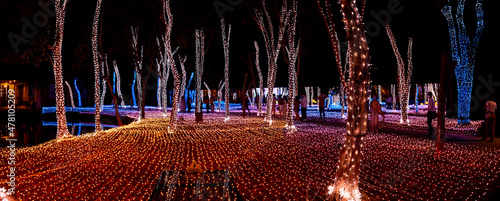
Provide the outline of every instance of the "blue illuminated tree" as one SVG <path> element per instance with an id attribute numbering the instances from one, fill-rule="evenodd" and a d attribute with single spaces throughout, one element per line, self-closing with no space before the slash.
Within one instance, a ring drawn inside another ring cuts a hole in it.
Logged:
<path id="1" fill-rule="evenodd" d="M 453 16 L 452 7 L 450 4 L 445 6 L 440 10 L 446 18 L 448 24 L 451 44 L 452 52 L 452 58 L 457 64 L 455 71 L 457 81 L 458 97 L 458 124 L 468 124 L 470 121 L 470 113 L 471 97 L 473 81 L 473 76 L 475 61 L 475 56 L 477 47 L 484 28 L 483 19 L 482 0 L 477 0 L 475 5 L 477 21 L 477 27 L 472 43 L 466 32 L 466 29 L 464 21 L 464 12 L 465 0 L 459 0 L 458 2 L 455 19 Z"/>

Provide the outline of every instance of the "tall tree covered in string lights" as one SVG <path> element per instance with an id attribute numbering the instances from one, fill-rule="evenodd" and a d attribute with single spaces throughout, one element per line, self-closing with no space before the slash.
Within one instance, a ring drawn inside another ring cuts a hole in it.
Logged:
<path id="1" fill-rule="evenodd" d="M 171 41 L 171 33 L 173 25 L 173 16 L 171 12 L 170 5 L 170 0 L 163 0 L 163 13 L 164 23 L 166 30 L 165 34 L 163 37 L 164 46 L 164 50 L 166 53 L 166 59 L 169 65 L 174 78 L 174 89 L 172 105 L 172 109 L 170 117 L 169 125 L 168 130 L 169 133 L 174 133 L 177 128 L 177 118 L 180 89 L 181 84 L 180 75 L 177 69 L 174 57 L 174 52 L 172 52 Z"/>
<path id="2" fill-rule="evenodd" d="M 257 42 L 258 41 L 254 41 L 254 44 L 256 52 L 256 56 L 255 63 L 259 78 L 259 99 L 257 103 L 257 107 L 258 113 L 257 111 L 257 116 L 261 116 L 259 115 L 262 114 L 262 102 L 264 93 L 263 84 L 263 76 L 261 71 L 259 59 L 260 59 L 259 54 L 259 46 Z"/>
<path id="3" fill-rule="evenodd" d="M 272 124 L 272 106 L 274 86 L 276 78 L 277 66 L 277 62 L 282 43 L 283 37 L 288 20 L 287 19 L 288 15 L 287 8 L 287 0 L 283 0 L 281 8 L 280 16 L 278 26 L 278 34 L 276 39 L 275 35 L 272 21 L 268 11 L 267 10 L 265 0 L 262 0 L 263 12 L 255 9 L 255 19 L 261 31 L 266 45 L 266 49 L 268 61 L 268 68 L 267 89 L 268 87 L 267 103 L 265 120 L 271 124 Z M 264 16 L 266 18 L 267 26 L 264 20 Z"/>
<path id="4" fill-rule="evenodd" d="M 64 27 L 65 17 L 67 6 L 68 0 L 64 0 L 61 4 L 61 0 L 55 0 L 56 20 L 56 26 L 55 39 L 54 43 L 52 47 L 52 56 L 53 68 L 55 79 L 56 103 L 57 130 L 57 137 L 58 139 L 66 137 L 70 135 L 67 125 L 65 105 L 64 91 L 63 80 L 62 57 L 62 47 L 64 32 Z"/>
<path id="5" fill-rule="evenodd" d="M 484 20 L 482 6 L 482 0 L 477 0 L 475 5 L 477 24 L 475 33 L 472 42 L 467 34 L 467 32 L 464 21 L 464 16 L 465 0 L 458 0 L 458 2 L 455 19 L 453 16 L 452 6 L 448 4 L 443 7 L 441 11 L 446 18 L 449 30 L 452 52 L 452 58 L 457 64 L 455 70 L 455 74 L 457 82 L 458 96 L 458 124 L 468 124 L 470 121 L 470 112 L 471 100 L 476 52 L 484 27 Z"/>
<path id="6" fill-rule="evenodd" d="M 365 1 L 360 2 L 360 9 L 356 4 L 356 0 L 339 0 L 347 40 L 349 41 L 349 52 L 347 53 L 349 58 L 349 75 L 347 79 L 341 76 L 341 84 L 345 87 L 348 97 L 348 111 L 345 142 L 340 151 L 339 164 L 335 177 L 334 184 L 329 187 L 329 195 L 341 200 L 361 200 L 361 193 L 359 189 L 359 179 L 362 154 L 362 146 L 366 133 L 368 114 L 369 88 L 369 50 L 365 34 L 365 25 L 363 21 Z M 340 48 L 332 12 L 330 0 L 319 0 L 317 1 L 329 34 L 334 52 L 339 76 L 344 74 L 340 60 Z"/>
<path id="7" fill-rule="evenodd" d="M 205 51 L 205 46 L 204 42 L 205 38 L 203 30 L 198 30 L 198 28 L 195 32 L 196 54 L 196 99 L 195 112 L 199 114 L 201 114 L 202 100 L 201 81 L 203 72 L 203 68 Z"/>
<path id="8" fill-rule="evenodd" d="M 224 17 L 221 21 L 222 38 L 224 50 L 225 66 L 224 70 L 224 74 L 225 82 L 224 80 L 225 90 L 225 121 L 229 120 L 229 88 L 229 46 L 231 31 L 231 24 L 229 24 L 227 31 L 224 19 Z"/>
<path id="9" fill-rule="evenodd" d="M 133 59 L 135 68 L 134 69 L 135 77 L 137 85 L 138 97 L 139 116 L 139 120 L 144 119 L 145 117 L 144 106 L 142 80 L 143 58 L 143 46 L 141 45 L 140 51 L 138 48 L 138 28 L 136 27 L 132 27 L 131 25 L 130 30 L 131 28 L 132 37 Z"/>
<path id="10" fill-rule="evenodd" d="M 100 95 L 100 72 L 101 66 L 100 57 L 98 49 L 98 37 L 99 19 L 102 1 L 103 0 L 98 0 L 97 3 L 93 21 L 92 36 L 92 48 L 94 68 L 94 87 L 95 93 L 94 93 L 95 115 L 95 130 L 96 132 L 101 130 L 100 117 L 101 106 Z"/>
<path id="11" fill-rule="evenodd" d="M 286 127 L 289 132 L 294 132 L 296 129 L 294 125 L 293 116 L 294 97 L 296 96 L 296 89 L 295 91 L 296 83 L 296 63 L 300 48 L 300 40 L 298 41 L 295 40 L 296 36 L 296 32 L 297 16 L 298 15 L 297 10 L 298 3 L 296 0 L 292 0 L 292 4 L 291 8 L 288 12 L 289 18 L 288 17 L 287 30 L 286 28 L 287 33 L 286 38 L 287 38 L 286 42 L 287 42 L 285 47 L 288 59 L 289 60 L 288 75 L 289 82 L 288 83 L 288 96 L 287 107 L 288 107 L 286 116 L 287 118 L 287 123 Z"/>
<path id="12" fill-rule="evenodd" d="M 398 89 L 399 95 L 401 116 L 400 123 L 408 124 L 409 122 L 407 110 L 408 110 L 411 82 L 410 84 L 413 69 L 412 54 L 413 39 L 411 37 L 409 38 L 407 55 L 408 59 L 407 67 L 406 69 L 405 64 L 398 49 L 396 41 L 392 31 L 388 24 L 386 27 L 386 31 L 389 38 L 397 61 L 398 69 L 397 71 L 398 75 L 397 79 L 398 81 Z"/>

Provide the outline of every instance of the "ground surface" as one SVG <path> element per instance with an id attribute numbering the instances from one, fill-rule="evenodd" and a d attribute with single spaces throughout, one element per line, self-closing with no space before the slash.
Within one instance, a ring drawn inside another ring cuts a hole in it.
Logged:
<path id="1" fill-rule="evenodd" d="M 16 195 L 24 200 L 146 200 L 150 197 L 162 171 L 184 171 L 195 160 L 204 171 L 229 171 L 232 179 L 230 185 L 231 198 L 251 200 L 321 200 L 327 197 L 327 189 L 332 183 L 338 160 L 338 152 L 344 140 L 343 133 L 345 123 L 338 112 L 327 112 L 327 121 L 317 119 L 317 111 L 309 111 L 310 118 L 304 122 L 295 122 L 299 131 L 292 133 L 283 133 L 284 121 L 276 119 L 271 127 L 253 113 L 251 117 L 242 117 L 237 113 L 232 113 L 231 120 L 225 123 L 223 113 L 204 113 L 204 123 L 195 123 L 193 113 L 181 113 L 182 120 L 177 133 L 167 134 L 168 119 L 161 117 L 160 111 L 150 110 L 145 120 L 105 131 L 62 140 L 55 140 L 33 147 L 18 149 L 16 155 Z M 436 200 L 440 199 L 479 200 L 493 196 L 494 184 L 498 185 L 500 173 L 500 152 L 498 139 L 492 143 L 482 141 L 473 134 L 478 121 L 468 126 L 456 126 L 453 120 L 447 121 L 448 132 L 446 150 L 438 156 L 434 151 L 434 142 L 427 134 L 424 116 L 410 116 L 410 125 L 400 125 L 398 115 L 387 115 L 384 127 L 380 133 L 370 133 L 365 140 L 360 181 L 360 189 L 373 200 Z M 172 195 L 175 199 L 183 198 L 192 200 L 195 195 L 194 188 L 174 184 Z M 223 192 L 220 187 L 204 187 L 204 196 L 213 200 L 220 200 Z M 0 172 L 8 172 L 7 160 L 8 150 L 0 149 Z M 0 186 L 6 186 L 6 174 L 0 174 Z M 131 112 L 126 114 L 133 117 L 137 114 Z"/>

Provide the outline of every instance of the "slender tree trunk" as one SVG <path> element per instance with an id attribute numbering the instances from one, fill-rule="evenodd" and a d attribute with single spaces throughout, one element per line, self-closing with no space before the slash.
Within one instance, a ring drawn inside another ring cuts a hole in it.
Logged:
<path id="1" fill-rule="evenodd" d="M 229 121 L 229 88 L 230 90 L 229 83 L 229 46 L 231 31 L 231 24 L 229 24 L 228 30 L 226 30 L 226 27 L 224 19 L 221 19 L 222 38 L 224 50 L 225 66 L 224 72 L 225 80 L 225 121 Z M 227 35 L 226 36 L 226 31 L 227 31 Z"/>
<path id="2" fill-rule="evenodd" d="M 100 112 L 101 108 L 100 93 L 100 77 L 101 66 L 100 68 L 101 63 L 99 59 L 98 44 L 98 31 L 99 19 L 101 7 L 102 0 L 98 0 L 97 3 L 95 12 L 94 16 L 92 34 L 92 48 L 94 68 L 94 86 L 95 94 L 94 92 L 95 114 L 95 130 L 96 132 L 101 130 L 102 129 L 100 121 Z"/>

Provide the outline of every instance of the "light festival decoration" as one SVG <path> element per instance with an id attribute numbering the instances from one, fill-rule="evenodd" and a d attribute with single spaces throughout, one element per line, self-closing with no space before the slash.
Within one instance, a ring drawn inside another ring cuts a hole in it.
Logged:
<path id="1" fill-rule="evenodd" d="M 187 104 L 185 93 L 186 85 L 187 76 L 185 68 L 185 63 L 187 60 L 187 55 L 186 55 L 183 57 L 182 57 L 179 55 L 178 57 L 181 69 L 182 77 L 180 89 L 180 97 L 181 99 L 183 95 L 184 96 L 184 100 Z"/>
<path id="2" fill-rule="evenodd" d="M 224 116 L 217 113 L 207 114 L 207 124 L 198 124 L 193 121 L 193 116 L 189 114 L 183 115 L 189 120 L 179 126 L 179 135 L 166 135 L 168 120 L 158 111 L 155 118 L 150 118 L 121 127 L 98 132 L 94 135 L 88 133 L 69 139 L 48 142 L 37 146 L 16 149 L 16 175 L 24 175 L 22 182 L 16 183 L 16 196 L 29 200 L 44 198 L 55 200 L 61 197 L 72 200 L 101 200 L 109 197 L 118 200 L 149 200 L 156 181 L 163 170 L 184 171 L 193 160 L 201 162 L 200 166 L 207 172 L 229 169 L 232 176 L 238 178 L 229 183 L 229 189 L 237 189 L 242 200 L 327 200 L 328 190 L 333 194 L 335 189 L 330 180 L 338 163 L 337 157 L 333 157 L 341 149 L 345 134 L 345 127 L 305 122 L 295 125 L 300 128 L 296 133 L 287 134 L 281 129 L 287 122 L 277 119 L 272 127 L 264 126 L 260 118 L 245 118 L 233 115 L 230 122 L 223 123 Z M 421 138 L 419 134 L 412 134 L 400 129 L 400 133 L 375 133 L 366 136 L 360 180 L 360 187 L 371 200 L 418 200 L 424 198 L 431 200 L 484 200 L 491 196 L 499 179 L 500 171 L 500 149 L 449 142 L 441 155 L 437 156 L 432 152 L 434 144 L 433 140 Z M 173 188 L 172 200 L 192 200 L 196 196 L 195 185 L 187 186 Z M 178 177 L 183 184 L 196 184 L 196 177 Z M 214 181 L 207 177 L 205 182 L 201 182 L 200 193 L 211 192 L 205 184 Z M 399 115 L 390 115 L 392 120 L 391 126 L 405 128 L 399 123 Z M 418 121 L 425 128 L 425 116 L 410 116 L 412 122 Z M 6 165 L 0 165 L 0 172 L 8 172 L 10 167 Z M 9 149 L 0 149 L 0 155 L 9 155 Z M 8 174 L 0 174 L 0 181 L 6 182 Z M 96 193 L 95 189 L 121 189 Z M 326 114 L 340 117 L 338 111 Z M 455 120 L 446 122 L 457 126 Z M 144 146 L 146 142 L 155 143 L 150 146 Z M 209 199 L 222 200 L 215 196 Z M 84 179 L 75 175 L 86 175 Z M 81 124 L 68 124 L 76 126 Z M 457 125 L 465 127 L 470 125 Z"/>
<path id="3" fill-rule="evenodd" d="M 166 59 L 169 65 L 174 78 L 174 90 L 172 103 L 172 107 L 169 124 L 168 129 L 168 133 L 173 133 L 177 131 L 177 119 L 180 90 L 181 84 L 180 75 L 177 69 L 174 56 L 175 52 L 172 52 L 171 41 L 171 33 L 173 25 L 173 16 L 171 12 L 170 5 L 170 0 L 163 0 L 163 13 L 164 23 L 166 30 L 165 34 L 163 37 L 164 46 L 164 50 L 166 53 Z M 179 50 L 177 48 L 175 51 Z"/>
<path id="4" fill-rule="evenodd" d="M 294 101 L 296 94 L 295 95 L 296 77 L 296 64 L 298 55 L 300 48 L 300 38 L 296 43 L 295 38 L 296 34 L 297 14 L 298 16 L 297 10 L 298 2 L 295 0 L 293 0 L 291 8 L 288 11 L 288 18 L 289 22 L 287 24 L 288 26 L 286 30 L 287 32 L 286 38 L 287 38 L 286 50 L 289 62 L 288 71 L 288 80 L 289 78 L 288 87 L 288 95 L 287 108 L 288 106 L 286 117 L 287 121 L 287 125 L 285 127 L 289 133 L 297 131 L 294 123 L 293 113 Z"/>
<path id="5" fill-rule="evenodd" d="M 224 74 L 225 82 L 224 80 L 225 86 L 225 121 L 228 121 L 230 117 L 229 116 L 229 93 L 230 89 L 229 84 L 229 49 L 231 30 L 231 24 L 228 25 L 228 29 L 226 31 L 226 27 L 225 22 L 223 17 L 221 20 L 221 27 L 222 39 L 224 51 L 225 66 L 224 70 Z"/>
<path id="6" fill-rule="evenodd" d="M 134 75 L 131 87 L 132 96 L 133 100 L 132 101 L 133 103 L 132 104 L 133 106 L 137 106 L 137 104 L 135 92 L 135 88 L 137 76 L 135 70 L 134 71 L 133 75 Z"/>
<path id="7" fill-rule="evenodd" d="M 205 38 L 203 30 L 200 30 L 196 29 L 195 32 L 196 54 L 196 104 L 196 108 L 195 109 L 196 113 L 201 113 L 202 101 L 203 97 L 202 96 L 201 86 L 201 82 L 203 71 L 203 67 L 205 51 L 205 47 L 204 42 Z"/>
<path id="8" fill-rule="evenodd" d="M 101 68 L 102 86 L 102 91 L 100 101 L 101 101 L 100 106 L 100 111 L 102 111 L 104 106 L 105 97 L 107 90 L 107 86 L 108 80 L 109 70 L 107 62 L 107 55 L 105 54 L 104 58 L 101 57 Z"/>
<path id="9" fill-rule="evenodd" d="M 224 83 L 222 79 L 219 83 L 218 88 L 217 94 L 218 100 L 218 109 L 217 109 L 220 113 L 221 109 L 222 93 L 222 89 L 223 90 L 225 86 L 225 81 Z"/>
<path id="10" fill-rule="evenodd" d="M 75 89 L 77 93 L 78 101 L 78 107 L 81 107 L 82 106 L 81 101 L 81 96 L 80 91 L 77 84 L 77 79 L 75 76 L 74 83 Z"/>
<path id="11" fill-rule="evenodd" d="M 56 133 L 58 139 L 63 138 L 70 136 L 70 134 L 67 125 L 65 104 L 64 95 L 63 77 L 62 66 L 62 45 L 64 33 L 64 24 L 67 5 L 68 0 L 63 0 L 63 3 L 61 5 L 61 0 L 55 0 L 56 23 L 55 40 L 52 46 L 52 52 L 53 68 L 55 81 L 56 103 L 57 111 L 56 109 L 57 125 L 57 135 Z"/>
<path id="12" fill-rule="evenodd" d="M 345 77 L 340 76 L 342 85 L 344 85 L 348 96 L 348 107 L 347 124 L 345 142 L 340 151 L 339 163 L 333 186 L 332 196 L 344 200 L 361 200 L 361 195 L 359 188 L 359 184 L 361 160 L 361 149 L 367 132 L 368 108 L 368 104 L 370 91 L 369 70 L 370 59 L 369 54 L 369 50 L 365 34 L 365 25 L 363 22 L 365 0 L 361 3 L 361 9 L 358 9 L 355 0 L 340 0 L 341 12 L 343 16 L 344 29 L 346 32 L 346 37 L 349 42 L 349 50 L 347 54 L 349 59 L 349 79 L 346 81 Z M 331 9 L 331 0 L 325 0 L 323 4 L 318 0 L 317 2 L 321 12 L 328 31 L 334 52 L 339 75 L 344 75 L 340 59 L 340 48 L 333 18 L 333 13 Z"/>
<path id="13" fill-rule="evenodd" d="M 65 81 L 65 83 L 68 89 L 70 96 L 70 103 L 72 108 L 76 108 L 75 107 L 73 96 L 72 89 L 68 81 Z"/>
<path id="14" fill-rule="evenodd" d="M 392 100 L 392 108 L 393 110 L 396 109 L 397 100 L 396 97 L 396 86 L 395 84 L 391 84 L 391 88 Z"/>
<path id="15" fill-rule="evenodd" d="M 98 49 L 98 39 L 99 19 L 100 13 L 102 0 L 98 0 L 97 3 L 93 21 L 92 36 L 92 51 L 93 55 L 94 73 L 94 95 L 95 113 L 94 111 L 95 119 L 95 131 L 98 131 L 102 129 L 101 127 L 100 118 L 101 104 L 100 97 L 101 99 L 100 90 L 101 66 L 100 55 Z"/>
<path id="16" fill-rule="evenodd" d="M 125 107 L 125 104 L 121 90 L 121 79 L 119 71 L 116 60 L 113 60 L 114 74 L 115 72 L 116 78 L 116 88 L 119 99 L 120 97 L 121 102 L 121 106 L 124 107 Z"/>
<path id="17" fill-rule="evenodd" d="M 139 111 L 140 115 L 138 120 L 140 121 L 141 120 L 145 118 L 144 106 L 143 99 L 142 75 L 143 63 L 143 46 L 141 45 L 140 51 L 139 53 L 138 46 L 138 27 L 135 27 L 131 26 L 130 29 L 131 29 L 132 37 L 132 45 L 134 58 L 133 59 L 134 64 L 135 68 L 134 69 L 136 77 L 137 82 L 138 102 Z"/>
<path id="18" fill-rule="evenodd" d="M 417 83 L 415 89 L 416 89 L 415 96 L 415 112 L 418 113 L 418 109 L 419 103 L 418 101 L 419 87 Z"/>
<path id="19" fill-rule="evenodd" d="M 203 82 L 203 83 L 207 90 L 208 98 L 209 100 L 211 97 L 211 91 L 209 87 L 206 83 L 207 82 Z"/>
<path id="20" fill-rule="evenodd" d="M 161 50 L 162 45 L 161 44 L 158 38 L 156 38 L 156 39 L 160 54 L 160 60 L 158 60 L 158 58 L 155 60 L 157 68 L 157 78 L 158 76 L 157 85 L 157 105 L 158 109 L 162 109 L 162 93 L 163 86 L 162 88 L 163 81 L 162 66 L 163 68 L 166 64 L 165 63 L 165 57 Z"/>
<path id="21" fill-rule="evenodd" d="M 394 53 L 396 57 L 398 68 L 398 88 L 400 104 L 401 118 L 400 122 L 402 123 L 409 124 L 408 113 L 409 99 L 409 95 L 411 85 L 410 83 L 412 75 L 413 68 L 412 55 L 412 49 L 413 39 L 409 36 L 408 49 L 408 53 L 407 51 L 408 59 L 407 67 L 406 69 L 405 64 L 398 49 L 394 36 L 388 24 L 386 27 L 386 31 L 391 43 Z"/>
<path id="22" fill-rule="evenodd" d="M 257 103 L 257 107 L 258 113 L 257 111 L 257 116 L 260 116 L 262 113 L 262 108 L 264 95 L 263 80 L 263 76 L 261 71 L 259 59 L 260 59 L 259 54 L 259 46 L 257 42 L 258 41 L 254 41 L 255 51 L 256 49 L 256 54 L 255 65 L 258 73 L 259 79 L 259 99 Z"/>
<path id="23" fill-rule="evenodd" d="M 470 121 L 470 115 L 471 95 L 472 91 L 476 51 L 484 28 L 484 20 L 482 6 L 482 0 L 477 0 L 475 5 L 477 25 L 475 35 L 472 42 L 467 34 L 467 32 L 464 21 L 464 14 L 465 0 L 458 0 L 458 2 L 455 19 L 453 18 L 452 5 L 446 5 L 440 10 L 446 18 L 449 30 L 452 52 L 452 59 L 457 62 L 455 69 L 455 74 L 457 82 L 458 96 L 458 122 L 461 124 L 468 124 Z"/>
<path id="24" fill-rule="evenodd" d="M 273 94 L 276 75 L 277 67 L 277 62 L 282 43 L 284 33 L 288 22 L 287 17 L 288 19 L 287 4 L 287 0 L 283 0 L 281 8 L 280 16 L 278 26 L 278 33 L 277 40 L 275 40 L 275 35 L 272 21 L 268 11 L 267 10 L 265 0 L 262 1 L 263 12 L 255 9 L 255 20 L 261 31 L 266 45 L 266 49 L 268 61 L 268 74 L 267 85 L 268 91 L 267 100 L 266 115 L 264 120 L 272 124 L 272 108 Z M 265 21 L 264 23 L 264 19 L 266 17 L 267 27 Z"/>

